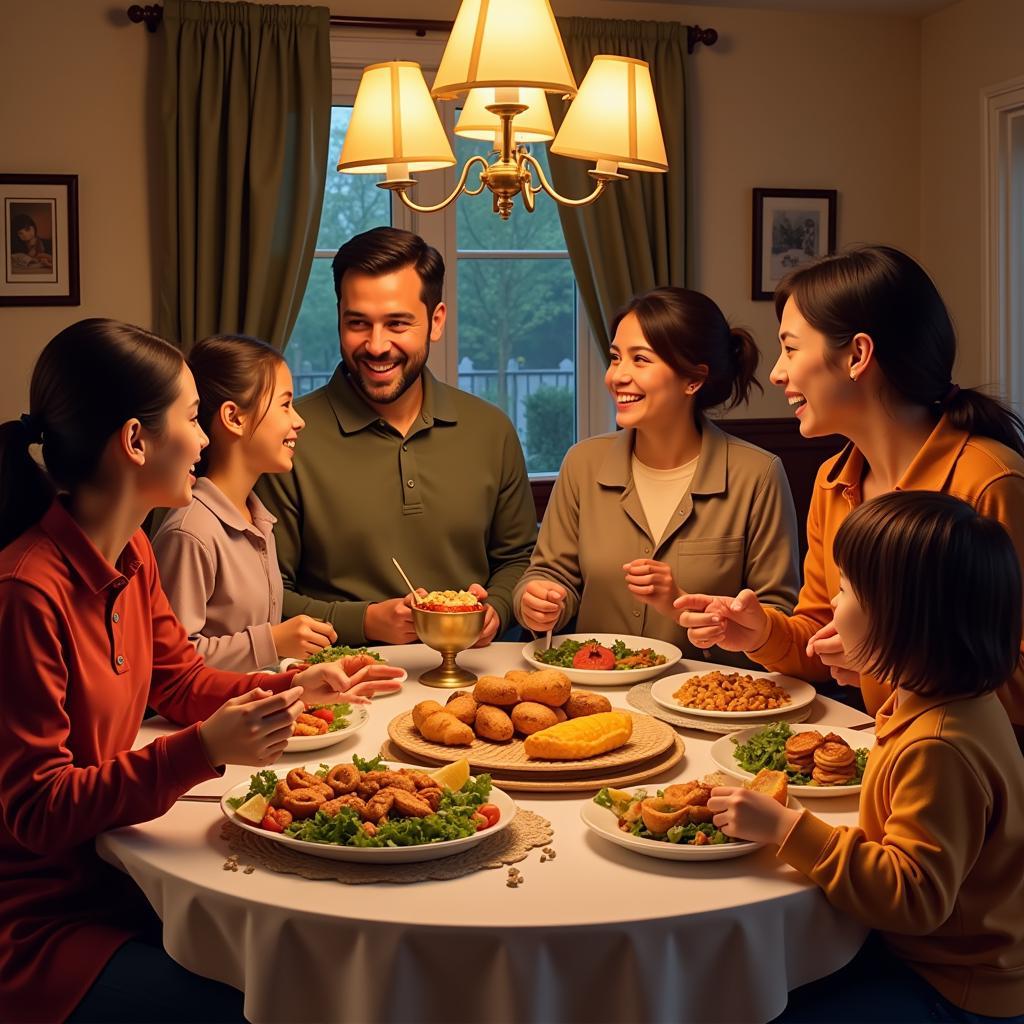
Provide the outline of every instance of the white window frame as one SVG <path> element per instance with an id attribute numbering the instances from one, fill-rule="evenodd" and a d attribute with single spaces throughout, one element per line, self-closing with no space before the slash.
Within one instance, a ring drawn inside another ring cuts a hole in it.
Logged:
<path id="1" fill-rule="evenodd" d="M 331 29 L 332 104 L 352 106 L 363 68 L 369 64 L 396 59 L 416 60 L 429 81 L 439 64 L 448 37 L 432 32 L 423 37 L 387 30 Z M 439 379 L 457 386 L 459 361 L 457 283 L 459 259 L 474 258 L 457 252 L 456 206 L 458 202 L 486 201 L 486 197 L 463 197 L 440 213 L 419 215 L 393 197 L 391 208 L 393 226 L 416 232 L 441 252 L 447 269 L 443 299 L 449 312 L 443 342 L 432 347 L 428 365 Z M 576 435 L 581 439 L 614 429 L 614 409 L 603 383 L 605 367 L 596 350 L 596 345 L 577 287 L 576 322 Z M 421 175 L 412 195 L 421 205 L 435 204 L 449 194 L 456 184 L 458 167 Z M 568 258 L 565 251 L 524 252 L 496 250 L 478 254 L 475 258 Z M 444 103 L 438 108 L 446 129 L 452 135 L 456 103 Z M 316 257 L 334 256 L 334 250 L 316 250 Z M 538 474 L 533 478 L 540 479 L 554 474 Z M 553 200 L 540 196 L 540 202 Z"/>
<path id="2" fill-rule="evenodd" d="M 983 372 L 985 381 L 997 384 L 1003 397 L 1018 410 L 1024 409 L 1024 77 L 985 89 L 982 93 L 984 218 L 985 236 L 983 267 L 984 325 Z"/>

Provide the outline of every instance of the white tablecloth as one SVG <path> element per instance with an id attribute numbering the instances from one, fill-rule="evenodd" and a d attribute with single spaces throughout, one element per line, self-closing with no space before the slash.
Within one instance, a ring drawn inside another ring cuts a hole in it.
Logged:
<path id="1" fill-rule="evenodd" d="M 788 990 L 837 970 L 853 956 L 866 934 L 862 927 L 830 906 L 819 890 L 765 849 L 750 856 L 716 863 L 668 862 L 632 854 L 587 832 L 578 815 L 586 794 L 520 795 L 516 801 L 552 821 L 557 859 L 540 864 L 538 850 L 519 866 L 526 880 L 518 889 L 507 888 L 505 871 L 481 871 L 461 879 L 405 885 L 344 885 L 258 870 L 251 875 L 221 869 L 228 850 L 219 835 L 222 817 L 216 803 L 181 801 L 158 821 L 109 833 L 97 840 L 100 854 L 135 878 L 163 920 L 165 946 L 188 969 L 244 989 L 246 1013 L 251 1021 L 766 1021 L 784 1009 Z M 281 766 L 375 754 L 392 717 L 422 699 L 446 695 L 414 681 L 438 657 L 418 645 L 389 649 L 388 660 L 411 670 L 403 693 L 374 701 L 369 722 L 358 735 L 321 753 L 282 759 Z M 715 768 L 708 752 L 715 736 L 685 730 L 686 759 L 656 784 L 703 775 Z M 518 645 L 501 644 L 459 656 L 473 671 L 499 673 L 521 666 Z M 861 727 L 871 719 L 835 702 L 818 697 L 811 719 L 830 726 Z M 856 797 L 809 802 L 815 812 L 836 823 L 856 823 Z M 219 792 L 248 777 L 251 769 L 230 767 L 225 779 L 196 788 L 198 794 Z M 139 744 L 170 728 L 158 720 L 144 723 Z M 616 706 L 626 707 L 626 686 L 605 691 Z"/>

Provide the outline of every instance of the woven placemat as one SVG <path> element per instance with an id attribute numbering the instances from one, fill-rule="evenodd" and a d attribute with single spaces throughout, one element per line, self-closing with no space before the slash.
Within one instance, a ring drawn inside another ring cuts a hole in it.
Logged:
<path id="1" fill-rule="evenodd" d="M 776 722 L 785 722 L 793 724 L 805 721 L 810 715 L 814 703 L 791 711 L 778 712 L 762 716 L 739 718 L 735 721 L 707 718 L 675 712 L 663 707 L 651 695 L 652 682 L 638 683 L 628 691 L 627 700 L 630 705 L 647 714 L 676 727 L 692 729 L 717 734 L 727 734 L 742 729 L 766 725 Z"/>
<path id="2" fill-rule="evenodd" d="M 526 755 L 524 741 L 517 737 L 503 743 L 491 742 L 478 738 L 469 746 L 447 746 L 425 740 L 415 728 L 411 711 L 397 715 L 388 725 L 388 736 L 402 749 L 414 755 L 440 763 L 452 762 L 465 757 L 474 769 L 528 773 L 545 780 L 564 775 L 572 778 L 582 770 L 616 770 L 646 761 L 671 749 L 674 742 L 674 732 L 649 716 L 633 714 L 633 733 L 626 744 L 606 753 L 576 761 L 531 758 Z"/>
<path id="3" fill-rule="evenodd" d="M 483 869 L 495 869 L 524 860 L 533 848 L 549 846 L 553 837 L 553 830 L 549 822 L 538 814 L 519 808 L 511 824 L 500 832 L 461 853 L 430 861 L 384 865 L 338 861 L 319 858 L 261 838 L 229 822 L 222 823 L 221 836 L 235 853 L 249 863 L 274 872 L 292 874 L 314 880 L 334 881 L 346 884 L 391 883 L 403 884 L 423 881 L 455 879 Z"/>

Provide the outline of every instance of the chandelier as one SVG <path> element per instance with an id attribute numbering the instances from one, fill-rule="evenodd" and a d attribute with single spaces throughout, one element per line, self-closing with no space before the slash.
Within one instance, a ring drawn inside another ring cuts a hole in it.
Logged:
<path id="1" fill-rule="evenodd" d="M 474 196 L 490 190 L 494 212 L 507 221 L 518 195 L 527 211 L 533 212 L 537 194 L 544 192 L 561 205 L 584 206 L 594 202 L 611 182 L 625 180 L 624 171 L 666 172 L 668 165 L 647 62 L 617 55 L 596 55 L 578 89 L 548 0 L 463 0 L 430 90 L 418 63 L 398 60 L 369 65 L 363 71 L 337 169 L 344 172 L 384 174 L 378 186 L 395 193 L 404 205 L 421 214 L 441 211 L 463 194 Z M 456 160 L 433 100 L 465 98 L 454 133 L 467 138 L 493 140 L 498 159 L 490 163 L 482 156 L 471 156 L 460 171 L 453 193 L 436 205 L 420 206 L 407 195 L 416 182 L 410 174 L 455 166 Z M 551 141 L 551 153 L 595 163 L 588 173 L 594 180 L 593 191 L 581 198 L 568 198 L 555 191 L 528 144 Z M 572 100 L 557 135 L 553 130 L 546 92 Z M 468 185 L 473 169 L 479 169 L 477 182 Z"/>

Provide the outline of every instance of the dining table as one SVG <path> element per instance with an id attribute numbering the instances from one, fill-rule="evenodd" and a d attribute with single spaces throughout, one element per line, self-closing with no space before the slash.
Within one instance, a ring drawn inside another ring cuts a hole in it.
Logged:
<path id="1" fill-rule="evenodd" d="M 788 991 L 841 969 L 854 956 L 868 933 L 863 925 L 831 905 L 818 888 L 766 846 L 743 857 L 713 861 L 662 861 L 616 846 L 587 829 L 580 817 L 593 792 L 511 792 L 519 807 L 543 816 L 552 826 L 551 857 L 536 849 L 517 864 L 522 884 L 509 886 L 505 870 L 480 870 L 459 878 L 402 883 L 345 884 L 267 870 L 223 870 L 231 849 L 222 834 L 221 794 L 246 780 L 254 769 L 229 764 L 222 777 L 200 784 L 154 821 L 110 831 L 97 838 L 98 854 L 135 880 L 162 920 L 164 947 L 184 968 L 244 990 L 246 1017 L 253 1022 L 588 1022 L 769 1021 L 785 1008 Z M 275 769 L 375 756 L 386 739 L 389 721 L 424 699 L 445 699 L 445 693 L 416 681 L 439 657 L 421 644 L 377 649 L 410 674 L 400 693 L 374 699 L 365 726 L 326 751 L 282 756 Z M 709 752 L 716 734 L 681 728 L 686 754 L 674 768 L 643 784 L 650 791 L 674 781 L 699 778 L 717 769 Z M 497 643 L 460 654 L 459 663 L 479 676 L 526 668 L 519 644 Z M 852 708 L 818 694 L 806 720 L 820 728 L 870 729 L 874 720 Z M 804 800 L 805 807 L 834 825 L 856 825 L 858 797 Z M 136 747 L 176 728 L 159 717 L 143 721 Z M 615 708 L 628 709 L 629 681 L 602 690 Z M 697 667 L 681 661 L 671 672 Z"/>

